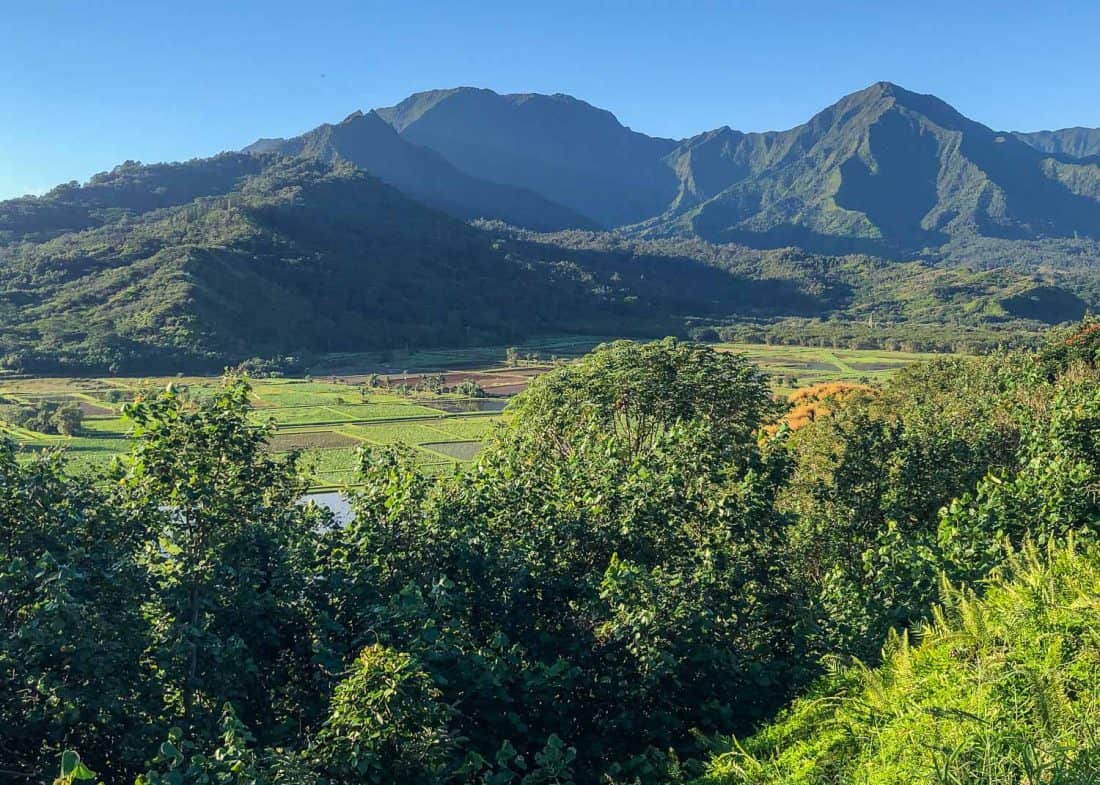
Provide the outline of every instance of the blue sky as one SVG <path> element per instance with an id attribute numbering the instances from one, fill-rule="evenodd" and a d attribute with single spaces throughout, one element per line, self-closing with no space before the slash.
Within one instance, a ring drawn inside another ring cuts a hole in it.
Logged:
<path id="1" fill-rule="evenodd" d="M 681 137 L 726 124 L 742 130 L 782 129 L 797 124 L 841 96 L 882 79 L 941 96 L 970 117 L 997 128 L 1028 130 L 1076 125 L 1100 126 L 1100 2 L 1065 2 L 861 0 L 682 2 L 419 2 L 415 0 L 341 2 L 100 0 L 3 0 L 0 14 L 0 198 L 44 190 L 62 181 L 83 180 L 128 158 L 145 161 L 178 160 L 241 147 L 260 136 L 291 135 L 362 108 L 389 105 L 418 90 L 459 85 L 485 86 L 503 92 L 566 92 L 612 111 L 626 124 L 648 134 Z"/>

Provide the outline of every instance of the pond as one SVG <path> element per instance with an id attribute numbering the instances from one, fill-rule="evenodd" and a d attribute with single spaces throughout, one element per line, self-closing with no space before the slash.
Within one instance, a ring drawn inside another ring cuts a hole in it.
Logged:
<path id="1" fill-rule="evenodd" d="M 351 521 L 352 513 L 348 499 L 342 494 L 338 492 L 320 492 L 307 494 L 302 497 L 302 503 L 313 502 L 319 506 L 331 510 L 338 524 L 343 525 Z"/>
<path id="2" fill-rule="evenodd" d="M 503 411 L 509 402 L 507 398 L 479 398 L 475 399 L 431 401 L 432 402 L 417 401 L 421 405 L 450 413 L 495 412 Z"/>

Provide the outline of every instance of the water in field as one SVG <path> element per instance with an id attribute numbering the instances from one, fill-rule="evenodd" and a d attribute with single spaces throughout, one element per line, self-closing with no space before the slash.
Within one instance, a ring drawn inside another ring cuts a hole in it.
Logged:
<path id="1" fill-rule="evenodd" d="M 421 402 L 423 406 L 451 413 L 496 412 L 503 411 L 508 403 L 508 399 L 498 398 L 478 398 L 463 400 L 448 400 L 428 402 Z"/>
<path id="2" fill-rule="evenodd" d="M 321 492 L 307 494 L 302 497 L 302 503 L 314 502 L 320 507 L 326 508 L 332 512 L 338 524 L 342 525 L 350 522 L 352 515 L 350 504 L 346 497 L 338 492 Z"/>

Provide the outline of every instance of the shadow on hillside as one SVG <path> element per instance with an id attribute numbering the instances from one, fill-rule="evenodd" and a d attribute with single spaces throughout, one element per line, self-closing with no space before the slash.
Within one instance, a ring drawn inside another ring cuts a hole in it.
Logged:
<path id="1" fill-rule="evenodd" d="M 853 295 L 851 287 L 840 282 L 829 287 L 811 286 L 805 281 L 780 277 L 754 277 L 682 254 L 638 253 L 632 250 L 617 248 L 600 249 L 567 247 L 548 242 L 512 239 L 511 244 L 525 259 L 536 259 L 543 263 L 574 267 L 574 272 L 589 279 L 592 291 L 614 290 L 617 300 L 633 300 L 650 312 L 683 318 L 688 316 L 705 317 L 750 316 L 758 317 L 819 316 L 828 311 L 845 307 Z"/>

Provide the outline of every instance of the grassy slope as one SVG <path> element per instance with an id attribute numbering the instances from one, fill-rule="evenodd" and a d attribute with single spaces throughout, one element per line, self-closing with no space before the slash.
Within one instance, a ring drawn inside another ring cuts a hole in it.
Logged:
<path id="1" fill-rule="evenodd" d="M 1068 547 L 1044 556 L 1031 549 L 1011 561 L 1003 576 L 994 580 L 981 600 L 964 591 L 950 590 L 948 602 L 914 646 L 904 636 L 887 642 L 884 665 L 873 670 L 858 665 L 843 670 L 796 703 L 786 714 L 735 750 L 717 758 L 700 785 L 889 785 L 904 783 L 996 785 L 1052 783 L 1078 785 L 1100 781 L 1100 595 L 1100 553 L 1095 548 L 1084 554 Z"/>

